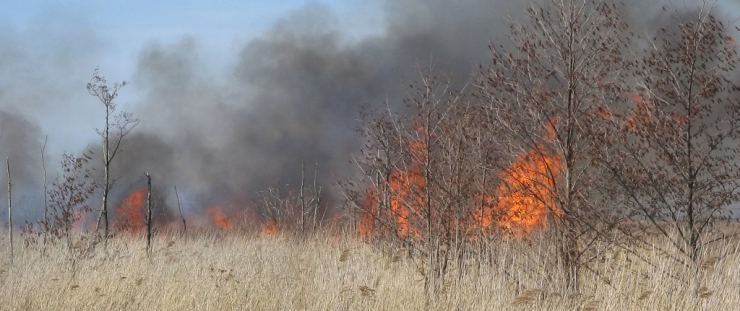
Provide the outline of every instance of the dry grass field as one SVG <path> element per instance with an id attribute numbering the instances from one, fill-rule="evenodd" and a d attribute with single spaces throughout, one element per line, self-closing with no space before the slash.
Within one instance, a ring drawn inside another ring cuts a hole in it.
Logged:
<path id="1" fill-rule="evenodd" d="M 431 297 L 425 294 L 423 278 L 413 261 L 401 252 L 385 252 L 378 246 L 348 238 L 321 236 L 303 240 L 287 237 L 257 237 L 215 232 L 188 238 L 157 236 L 151 256 L 146 256 L 144 240 L 138 237 L 114 238 L 105 250 L 101 245 L 88 249 L 86 243 L 80 242 L 72 255 L 61 247 L 48 248 L 44 251 L 17 245 L 14 264 L 10 264 L 6 236 L 1 237 L 0 310 L 732 310 L 740 307 L 740 257 L 733 255 L 720 258 L 710 255 L 696 278 L 687 277 L 668 260 L 655 253 L 643 253 L 649 264 L 624 251 L 607 249 L 591 268 L 599 273 L 583 272 L 581 293 L 562 291 L 551 246 L 543 240 L 491 242 L 474 258 L 464 258 L 454 263 L 443 290 Z"/>

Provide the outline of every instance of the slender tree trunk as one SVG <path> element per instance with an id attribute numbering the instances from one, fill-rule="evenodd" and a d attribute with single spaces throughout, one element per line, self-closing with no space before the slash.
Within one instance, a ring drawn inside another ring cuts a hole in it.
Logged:
<path id="1" fill-rule="evenodd" d="M 302 172 L 301 179 L 300 192 L 299 192 L 301 208 L 301 235 L 304 236 L 305 234 L 305 227 L 306 207 L 304 193 L 305 170 L 305 162 L 302 162 L 301 169 L 301 174 Z"/>
<path id="2" fill-rule="evenodd" d="M 317 222 L 317 212 L 320 206 L 321 199 L 320 198 L 321 193 L 316 184 L 317 180 L 317 176 L 318 166 L 316 162 L 315 163 L 315 168 L 313 184 L 313 188 L 315 199 L 315 204 L 314 206 L 312 222 L 313 222 L 312 229 L 313 232 L 316 232 Z"/>
<path id="3" fill-rule="evenodd" d="M 13 238 L 13 232 L 12 209 L 12 197 L 11 186 L 12 188 L 10 169 L 9 158 L 10 157 L 6 158 L 6 162 L 8 181 L 8 224 L 9 236 L 10 246 L 9 244 L 10 252 L 10 261 L 12 265 L 14 257 Z"/>
<path id="4" fill-rule="evenodd" d="M 43 173 L 43 182 L 44 204 L 44 212 L 43 221 L 45 226 L 49 224 L 48 215 L 48 199 L 47 190 L 48 192 L 47 185 L 48 185 L 47 178 L 47 171 L 45 165 L 45 149 L 48 139 L 46 135 L 44 143 L 40 148 Z M 43 233 L 43 244 L 46 245 L 47 237 L 47 232 L 49 231 L 44 228 Z M 46 249 L 44 246 L 44 251 Z"/>
<path id="5" fill-rule="evenodd" d="M 564 259 L 564 264 L 567 287 L 574 292 L 578 292 L 579 288 L 579 271 L 578 254 L 579 250 L 578 245 L 578 241 L 573 232 L 566 228 L 565 240 Z"/>
<path id="6" fill-rule="evenodd" d="M 105 126 L 103 138 L 103 147 L 104 181 L 102 196 L 102 204 L 97 226 L 99 228 L 102 220 L 104 231 L 104 244 L 107 249 L 107 245 L 109 234 L 108 203 L 108 197 L 110 185 L 110 161 L 109 138 L 109 123 L 110 111 L 106 103 L 106 109 Z"/>
<path id="7" fill-rule="evenodd" d="M 147 180 L 147 214 L 146 218 L 147 234 L 147 253 L 150 254 L 151 252 L 151 248 L 152 226 L 152 220 L 151 197 L 151 178 L 148 172 L 145 173 Z"/>
<path id="8" fill-rule="evenodd" d="M 110 116 L 116 110 L 113 101 L 117 96 L 118 90 L 128 84 L 127 82 L 115 83 L 112 88 L 108 87 L 105 78 L 100 76 L 97 68 L 96 68 L 90 81 L 87 85 L 87 89 L 90 95 L 97 97 L 105 107 L 105 128 L 97 132 L 103 137 L 103 160 L 104 176 L 101 207 L 96 229 L 98 232 L 102 221 L 104 229 L 104 244 L 107 248 L 107 243 L 110 236 L 110 228 L 108 212 L 108 203 L 110 188 L 112 187 L 110 167 L 112 161 L 120 147 L 122 139 L 138 124 L 139 120 L 126 113 L 121 113 L 115 120 L 114 124 L 111 124 Z M 114 147 L 111 149 L 110 140 L 110 132 L 112 126 L 116 134 L 114 141 Z"/>
<path id="9" fill-rule="evenodd" d="M 176 185 L 174 188 L 177 200 L 178 208 L 181 218 L 183 225 L 183 231 L 184 235 L 187 235 L 187 228 L 186 221 L 183 214 L 181 207 L 178 191 L 177 192 Z"/>

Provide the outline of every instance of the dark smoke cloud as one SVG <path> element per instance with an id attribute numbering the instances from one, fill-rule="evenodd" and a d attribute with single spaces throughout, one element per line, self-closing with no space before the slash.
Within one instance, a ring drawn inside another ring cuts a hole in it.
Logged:
<path id="1" fill-rule="evenodd" d="M 152 44 L 142 51 L 133 83 L 145 93 L 145 104 L 139 114 L 146 129 L 129 142 L 141 161 L 126 161 L 138 171 L 144 169 L 144 163 L 171 171 L 161 171 L 165 183 L 185 185 L 202 196 L 221 198 L 244 192 L 248 197 L 255 191 L 279 184 L 298 185 L 302 161 L 310 168 L 317 163 L 322 184 L 329 185 L 334 178 L 347 176 L 353 169 L 348 163 L 352 153 L 358 151 L 361 142 L 354 130 L 361 105 L 377 105 L 388 99 L 399 104 L 404 93 L 402 85 L 416 78 L 415 64 L 425 67 L 434 62 L 434 67 L 466 77 L 487 57 L 488 38 L 500 34 L 507 11 L 515 7 L 483 1 L 472 1 L 452 6 L 445 2 L 409 1 L 402 4 L 387 2 L 385 34 L 356 40 L 337 26 L 337 19 L 329 9 L 318 5 L 308 5 L 280 21 L 271 29 L 242 48 L 229 72 L 215 73 L 209 70 L 200 55 L 198 43 L 190 38 L 171 45 Z M 161 166 L 146 159 L 161 159 Z"/>
<path id="2" fill-rule="evenodd" d="M 318 5 L 308 5 L 280 21 L 264 34 L 244 45 L 228 72 L 214 72 L 200 53 L 202 49 L 196 40 L 187 38 L 170 45 L 152 44 L 141 52 L 136 73 L 132 81 L 145 94 L 143 106 L 136 113 L 142 117 L 142 127 L 128 140 L 126 158 L 118 163 L 118 170 L 128 172 L 153 171 L 153 176 L 169 187 L 176 184 L 195 194 L 201 206 L 239 196 L 253 198 L 255 192 L 270 186 L 285 185 L 296 187 L 299 183 L 301 163 L 318 164 L 321 184 L 329 185 L 334 178 L 347 176 L 353 169 L 348 160 L 360 147 L 361 140 L 353 130 L 361 105 L 379 105 L 386 99 L 399 104 L 404 95 L 402 85 L 418 77 L 415 65 L 443 70 L 462 80 L 468 77 L 478 64 L 488 61 L 488 41 L 503 37 L 508 29 L 509 17 L 517 18 L 524 7 L 509 2 L 473 1 L 451 4 L 445 1 L 405 1 L 385 3 L 386 19 L 382 35 L 356 40 L 338 28 L 337 19 L 329 9 Z M 660 6 L 639 5 L 640 10 L 659 12 Z M 654 22 L 647 18 L 639 23 L 649 30 Z M 142 177 L 133 178 L 141 184 Z"/>
<path id="3" fill-rule="evenodd" d="M 37 182 L 42 170 L 40 166 L 40 151 L 39 138 L 41 135 L 38 127 L 19 115 L 0 111 L 0 157 L 2 160 L 2 173 L 0 179 L 3 186 L 7 186 L 7 172 L 6 159 L 11 159 L 11 176 L 13 184 L 21 188 L 24 186 L 33 185 Z"/>
<path id="4" fill-rule="evenodd" d="M 140 51 L 132 82 L 134 93 L 143 95 L 133 112 L 142 122 L 127 138 L 114 168 L 120 179 L 117 183 L 119 194 L 144 185 L 143 171 L 151 172 L 156 185 L 167 191 L 176 185 L 188 199 L 190 212 L 237 197 L 255 199 L 254 192 L 270 186 L 299 184 L 301 163 L 305 161 L 309 177 L 314 163 L 318 165 L 320 182 L 325 186 L 354 172 L 348 161 L 362 144 L 354 130 L 361 105 L 381 105 L 386 99 L 399 104 L 405 93 L 402 86 L 419 76 L 414 65 L 448 72 L 462 83 L 480 64 L 488 61 L 488 42 L 502 39 L 509 28 L 509 16 L 522 19 L 524 6 L 518 1 L 483 1 L 406 0 L 384 2 L 384 23 L 379 34 L 357 39 L 342 29 L 334 12 L 320 5 L 312 4 L 291 13 L 259 37 L 244 44 L 226 70 L 214 69 L 204 54 L 205 48 L 195 38 L 184 38 L 178 42 L 166 44 L 152 42 Z M 1 104 L 20 100 L 37 109 L 52 109 L 57 102 L 68 109 L 74 96 L 60 91 L 59 101 L 45 99 L 30 85 L 41 73 L 17 82 L 2 75 Z M 652 32 L 664 19 L 660 1 L 631 1 L 626 7 L 626 15 L 641 31 Z M 92 67 L 86 59 L 96 59 L 104 44 L 92 40 L 84 58 L 66 50 L 68 57 L 78 57 L 67 62 L 57 59 L 45 60 L 58 71 L 75 76 L 83 86 Z M 14 50 L 12 42 L 0 35 L 0 51 L 5 59 L 21 59 L 29 55 L 28 50 Z M 34 154 L 40 134 L 35 133 L 30 146 L 15 145 L 9 147 L 23 154 Z M 0 111 L 24 110 L 17 104 L 0 107 Z M 2 92 L 13 87 L 19 87 L 11 97 Z M 81 34 L 76 40 L 95 38 L 94 34 Z M 84 89 L 76 85 L 71 89 L 85 97 Z M 130 91 L 128 87 L 121 91 L 122 102 Z M 35 167 L 28 166 L 29 176 L 36 176 Z M 46 78 L 41 85 L 57 85 Z M 58 63 L 73 64 L 62 68 Z"/>
<path id="5" fill-rule="evenodd" d="M 14 218 L 21 222 L 34 219 L 43 213 L 43 172 L 40 147 L 48 135 L 49 145 L 45 151 L 49 182 L 57 176 L 61 152 L 77 152 L 80 144 L 80 139 L 86 140 L 95 135 L 79 135 L 80 124 L 84 124 L 85 132 L 91 132 L 95 120 L 88 111 L 84 85 L 107 47 L 106 43 L 97 36 L 94 30 L 79 20 L 65 20 L 50 13 L 33 18 L 26 27 L 17 28 L 0 21 L 0 104 L 0 155 L 3 165 L 0 176 L 1 189 L 0 199 L 4 208 L 0 210 L 0 215 L 7 218 L 7 179 L 4 167 L 6 157 L 10 158 L 13 184 Z"/>

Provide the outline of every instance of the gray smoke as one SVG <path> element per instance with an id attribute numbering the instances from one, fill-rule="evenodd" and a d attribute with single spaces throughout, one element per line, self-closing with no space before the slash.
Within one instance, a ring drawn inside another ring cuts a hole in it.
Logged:
<path id="1" fill-rule="evenodd" d="M 5 159 L 10 158 L 13 195 L 14 217 L 19 223 L 28 220 L 32 220 L 43 214 L 43 168 L 41 160 L 41 148 L 47 135 L 49 143 L 44 151 L 49 183 L 59 174 L 60 155 L 64 152 L 75 152 L 95 135 L 91 129 L 97 125 L 97 116 L 87 110 L 88 97 L 84 89 L 85 82 L 89 79 L 91 71 L 102 59 L 101 55 L 106 52 L 106 44 L 96 35 L 94 30 L 79 20 L 65 20 L 56 16 L 44 15 L 31 19 L 26 27 L 14 28 L 4 22 L 0 22 L 0 98 L 0 157 L 3 163 L 0 178 L 2 184 L 0 216 L 7 217 L 7 175 L 5 171 Z M 80 124 L 84 124 L 84 133 L 80 132 Z"/>
<path id="2" fill-rule="evenodd" d="M 272 186 L 298 187 L 302 163 L 306 163 L 307 176 L 312 176 L 314 162 L 318 165 L 319 180 L 324 187 L 355 172 L 348 159 L 360 149 L 362 141 L 354 130 L 361 105 L 380 105 L 386 100 L 399 105 L 405 93 L 403 86 L 418 77 L 415 65 L 449 73 L 461 83 L 481 64 L 488 61 L 488 43 L 503 38 L 509 28 L 509 17 L 522 18 L 524 6 L 518 1 L 431 1 L 384 1 L 384 21 L 380 34 L 357 39 L 341 28 L 333 11 L 320 5 L 310 4 L 286 16 L 261 36 L 246 43 L 226 70 L 213 69 L 203 54 L 204 47 L 194 38 L 185 38 L 173 44 L 151 43 L 140 50 L 131 86 L 121 90 L 120 102 L 125 102 L 127 92 L 141 94 L 141 101 L 132 112 L 141 119 L 141 124 L 128 136 L 114 168 L 120 179 L 116 184 L 121 194 L 143 185 L 143 171 L 151 172 L 156 185 L 169 192 L 176 184 L 189 202 L 186 207 L 194 213 L 205 206 L 239 198 L 254 199 L 254 192 Z M 30 116 L 59 110 L 84 112 L 77 99 L 98 108 L 86 95 L 84 85 L 104 48 L 90 30 L 64 37 L 48 59 L 14 47 L 14 43 L 0 32 L 0 69 L 30 55 L 53 67 L 54 72 L 74 78 L 57 80 L 43 77 L 46 71 L 28 76 L 17 66 L 15 75 L 0 72 L 0 110 Z M 626 15 L 644 33 L 651 33 L 667 20 L 659 1 L 631 1 Z M 0 139 L 0 155 L 27 156 L 32 163 L 42 137 L 37 127 L 20 138 L 31 142 L 20 144 Z M 18 167 L 31 184 L 40 169 L 34 164 Z M 80 119 L 93 127 L 99 123 L 99 117 Z M 48 117 L 29 120 L 43 126 Z M 20 126 L 7 124 L 0 118 L 0 129 Z M 77 42 L 87 42 L 87 48 L 74 47 Z M 92 150 L 101 148 L 91 139 Z M 50 127 L 40 126 L 42 134 Z M 93 109 L 95 117 L 103 113 Z"/>
<path id="3" fill-rule="evenodd" d="M 40 156 L 40 147 L 38 139 L 41 135 L 38 127 L 19 115 L 6 112 L 0 111 L 0 146 L 11 146 L 11 148 L 0 148 L 0 158 L 2 161 L 2 168 L 0 176 L 0 183 L 4 193 L 7 188 L 8 164 L 5 160 L 9 160 L 11 180 L 13 187 L 19 191 L 16 198 L 27 200 L 27 192 L 39 185 L 43 179 Z"/>
<path id="4" fill-rule="evenodd" d="M 496 5 L 486 1 L 474 1 L 453 5 L 442 2 L 410 2 L 388 2 L 384 35 L 357 40 L 337 27 L 332 11 L 318 5 L 309 5 L 285 18 L 260 37 L 246 44 L 239 53 L 237 60 L 227 72 L 213 73 L 200 56 L 198 43 L 189 38 L 172 45 L 152 44 L 141 52 L 133 84 L 145 92 L 145 105 L 135 113 L 142 117 L 142 128 L 127 142 L 128 158 L 121 170 L 130 171 L 157 170 L 156 178 L 197 193 L 197 197 L 221 200 L 240 194 L 250 197 L 256 191 L 271 186 L 297 187 L 300 182 L 301 163 L 306 163 L 308 177 L 312 176 L 314 164 L 318 165 L 321 185 L 329 186 L 334 179 L 346 177 L 354 168 L 347 162 L 360 148 L 361 141 L 354 129 L 362 105 L 380 105 L 387 99 L 399 104 L 405 92 L 402 85 L 418 77 L 415 65 L 445 70 L 464 80 L 486 58 L 488 38 L 499 34 L 507 10 L 514 9 L 511 5 Z"/>

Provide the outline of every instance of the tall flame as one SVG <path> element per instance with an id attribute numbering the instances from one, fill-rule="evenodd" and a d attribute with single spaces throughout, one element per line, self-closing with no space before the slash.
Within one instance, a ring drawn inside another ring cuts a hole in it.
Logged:
<path id="1" fill-rule="evenodd" d="M 131 193 L 120 202 L 114 211 L 113 226 L 119 229 L 126 230 L 130 230 L 133 232 L 138 232 L 144 230 L 146 226 L 145 217 L 145 209 L 147 190 L 146 188 L 142 188 Z"/>
<path id="2" fill-rule="evenodd" d="M 421 213 L 426 203 L 426 199 L 423 195 L 427 183 L 421 173 L 414 169 L 411 169 L 407 172 L 396 171 L 390 175 L 389 179 L 390 197 L 391 195 L 390 207 L 392 214 L 395 218 L 396 231 L 398 235 L 403 237 L 411 235 L 415 236 L 419 236 L 419 229 L 409 223 L 410 218 L 413 218 L 413 214 L 417 214 Z"/>
<path id="3" fill-rule="evenodd" d="M 552 210 L 555 217 L 562 217 L 562 211 L 557 206 L 553 196 L 554 186 L 553 182 L 560 173 L 560 159 L 557 155 L 547 156 L 533 149 L 526 154 L 520 155 L 510 168 L 502 173 L 503 182 L 498 189 L 499 198 L 495 210 L 499 218 L 497 223 L 503 231 L 516 236 L 525 236 L 537 229 L 546 228 L 548 216 Z"/>
<path id="4" fill-rule="evenodd" d="M 395 169 L 388 178 L 387 183 L 388 206 L 391 219 L 376 219 L 375 215 L 379 209 L 379 202 L 380 196 L 377 189 L 373 187 L 366 189 L 365 198 L 365 212 L 360 217 L 357 230 L 361 236 L 368 236 L 379 231 L 392 232 L 397 235 L 403 237 L 420 235 L 419 229 L 414 226 L 412 219 L 416 214 L 420 214 L 426 203 L 424 196 L 426 185 L 426 181 L 422 173 L 421 165 L 426 157 L 426 143 L 423 138 L 416 140 L 409 143 L 410 155 L 410 160 L 404 169 Z M 420 128 L 420 132 L 426 135 L 426 131 Z M 380 229 L 376 224 L 380 223 Z"/>
<path id="5" fill-rule="evenodd" d="M 554 182 L 561 171 L 559 156 L 547 154 L 540 149 L 532 149 L 527 153 L 519 156 L 509 168 L 501 172 L 502 182 L 495 192 L 497 197 L 481 193 L 475 198 L 479 209 L 471 208 L 470 218 L 457 222 L 462 226 L 468 226 L 462 230 L 478 229 L 485 234 L 502 232 L 510 236 L 524 237 L 535 231 L 546 227 L 548 216 L 562 217 L 562 212 L 557 206 L 553 196 Z M 421 236 L 420 228 L 416 227 L 417 222 L 416 215 L 423 215 L 423 209 L 427 203 L 425 198 L 426 180 L 422 173 L 422 164 L 426 158 L 426 147 L 424 139 L 410 142 L 411 158 L 413 162 L 403 169 L 396 169 L 389 175 L 387 183 L 388 191 L 388 206 L 391 219 L 382 215 L 377 219 L 380 197 L 377 188 L 371 187 L 365 191 L 365 213 L 360 216 L 357 230 L 360 235 L 365 236 L 381 232 L 393 232 L 400 237 Z"/>

